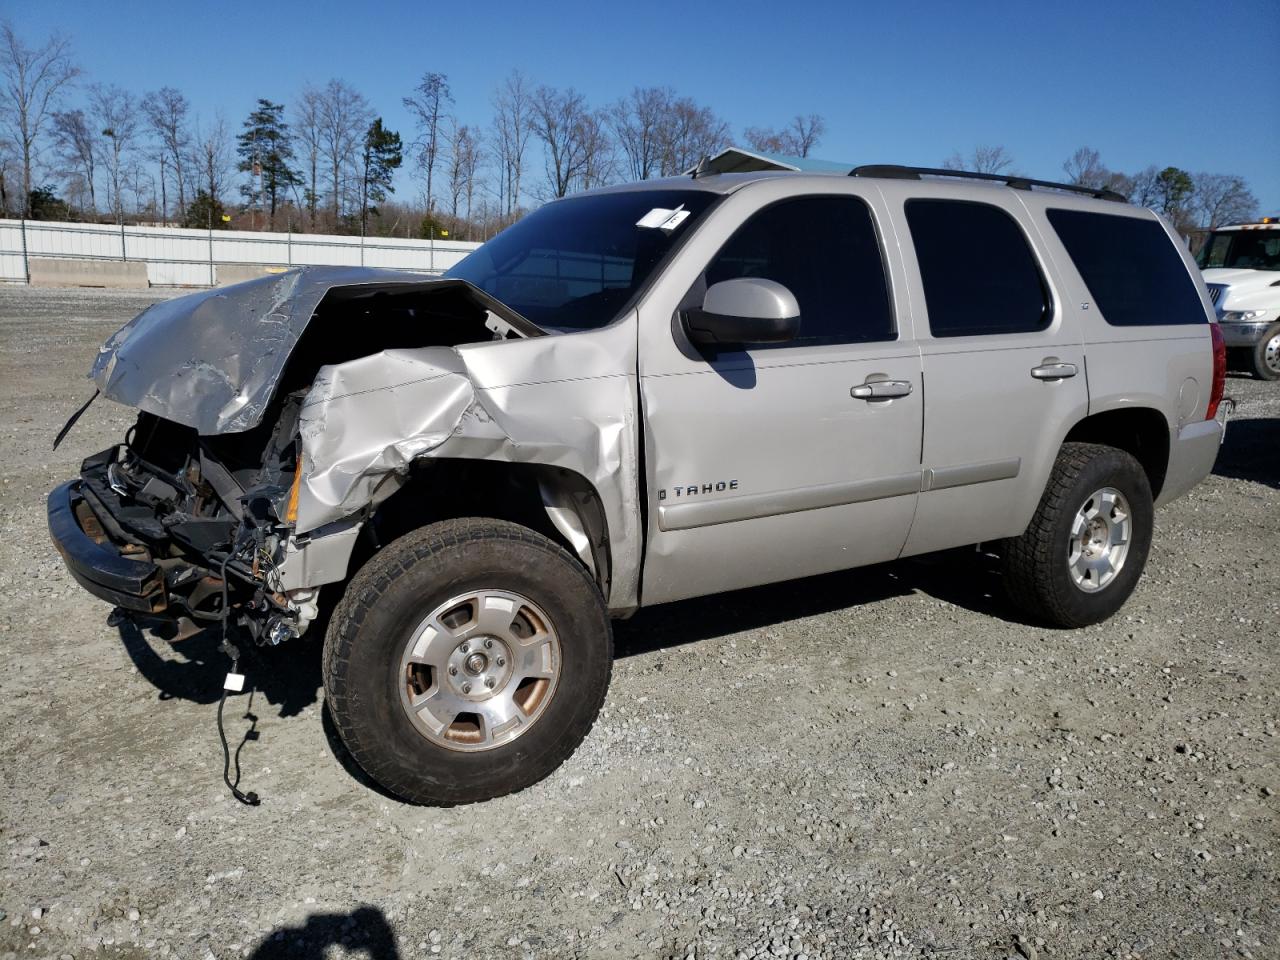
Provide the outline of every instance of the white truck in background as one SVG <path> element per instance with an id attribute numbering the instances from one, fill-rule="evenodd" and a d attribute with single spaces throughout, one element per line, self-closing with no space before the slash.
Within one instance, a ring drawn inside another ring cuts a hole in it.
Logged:
<path id="1" fill-rule="evenodd" d="M 1266 217 L 1257 222 L 1237 224 L 1216 229 L 1210 233 L 1198 258 L 1228 351 L 1237 367 L 1246 367 L 1262 380 L 1280 380 L 1280 217 Z"/>

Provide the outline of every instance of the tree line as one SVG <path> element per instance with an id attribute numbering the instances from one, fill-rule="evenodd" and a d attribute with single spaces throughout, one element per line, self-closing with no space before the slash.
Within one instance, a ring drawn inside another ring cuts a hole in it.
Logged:
<path id="1" fill-rule="evenodd" d="M 827 124 L 819 114 L 798 115 L 781 128 L 747 127 L 736 141 L 729 124 L 712 109 L 668 87 L 637 88 L 613 103 L 593 106 L 580 91 L 533 83 L 516 69 L 492 92 L 488 119 L 467 124 L 458 117 L 448 75 L 427 71 L 401 100 L 413 129 L 393 131 L 365 96 L 342 78 L 305 86 L 289 105 L 262 97 L 234 130 L 222 114 L 199 117 L 182 91 L 170 86 L 140 95 L 112 84 L 85 82 L 66 37 L 55 34 L 39 45 L 29 46 L 7 21 L 0 28 L 0 212 L 39 219 L 174 223 L 191 227 L 485 239 L 539 202 L 614 182 L 677 175 L 734 142 L 767 152 L 806 158 L 821 143 Z M 1082 146 L 1062 166 L 1070 182 L 1113 191 L 1165 213 L 1184 234 L 1254 215 L 1257 203 L 1241 177 L 1152 167 L 1130 175 L 1107 170 L 1096 150 Z M 992 173 L 1010 172 L 1014 160 L 1003 147 L 982 146 L 943 161 L 945 167 Z M 421 192 L 413 200 L 395 199 L 394 174 L 406 164 Z"/>
<path id="2" fill-rule="evenodd" d="M 1096 149 L 1083 145 L 1064 161 L 1062 169 L 1068 183 L 1119 194 L 1136 205 L 1152 208 L 1167 217 L 1181 235 L 1193 237 L 1226 224 L 1254 219 L 1258 212 L 1258 202 L 1244 179 L 1238 175 L 1206 172 L 1191 173 L 1177 167 L 1152 165 L 1136 172 L 1127 174 L 1109 169 Z M 944 168 L 984 173 L 1013 175 L 1014 159 L 1003 146 L 979 146 L 966 156 L 955 152 L 942 163 Z"/>

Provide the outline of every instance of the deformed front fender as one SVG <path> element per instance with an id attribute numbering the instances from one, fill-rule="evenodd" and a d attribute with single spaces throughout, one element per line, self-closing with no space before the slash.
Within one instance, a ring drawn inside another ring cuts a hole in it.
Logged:
<path id="1" fill-rule="evenodd" d="M 591 333 L 458 346 L 386 351 L 346 363 L 322 367 L 301 410 L 302 474 L 299 486 L 296 527 L 298 535 L 362 513 L 388 498 L 403 482 L 413 461 L 428 457 L 471 459 L 560 467 L 583 478 L 597 495 L 607 528 L 591 539 L 608 545 L 608 562 L 592 560 L 602 582 L 608 580 L 608 603 L 613 612 L 629 612 L 637 603 L 641 539 L 638 491 L 638 434 L 634 318 Z"/>

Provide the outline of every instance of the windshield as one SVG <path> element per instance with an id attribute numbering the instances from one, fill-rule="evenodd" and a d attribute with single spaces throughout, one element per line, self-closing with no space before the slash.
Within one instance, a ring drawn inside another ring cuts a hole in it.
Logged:
<path id="1" fill-rule="evenodd" d="M 1223 267 L 1230 268 L 1280 271 L 1280 230 L 1268 229 L 1217 231 L 1210 235 L 1198 258 L 1201 269 Z"/>
<path id="2" fill-rule="evenodd" d="M 665 255 L 692 229 L 717 196 L 702 190 L 649 190 L 583 196 L 547 204 L 493 238 L 444 275 L 472 283 L 544 329 L 555 333 L 599 328 L 611 322 L 646 282 Z"/>

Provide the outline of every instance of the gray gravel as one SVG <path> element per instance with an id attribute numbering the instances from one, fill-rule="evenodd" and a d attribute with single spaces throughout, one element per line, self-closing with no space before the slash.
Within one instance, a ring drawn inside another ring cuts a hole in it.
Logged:
<path id="1" fill-rule="evenodd" d="M 1280 546 L 1280 385 L 1233 378 L 1227 389 L 1242 401 L 1214 477 L 1160 514 L 1149 569 L 1136 595 L 1114 621 L 1083 631 L 1054 631 L 1020 622 L 1001 597 L 990 565 L 965 552 L 657 608 L 618 626 L 619 659 L 605 711 L 584 746 L 554 777 L 514 797 L 447 811 L 406 806 L 381 794 L 350 769 L 323 722 L 316 641 L 288 645 L 249 668 L 258 692 L 228 705 L 236 740 L 255 716 L 258 736 L 243 747 L 244 785 L 264 796 L 260 809 L 239 807 L 223 789 L 213 707 L 225 664 L 204 637 L 173 645 L 106 626 L 107 608 L 74 585 L 45 538 L 43 496 L 85 456 L 117 440 L 133 417 L 112 403 L 97 403 L 57 453 L 48 444 L 65 417 L 92 391 L 83 377 L 99 342 L 149 300 L 140 294 L 0 288 L 0 647 L 7 657 L 0 678 L 0 837 L 0 957 L 738 957 L 1280 957 L 1277 700 Z"/>

